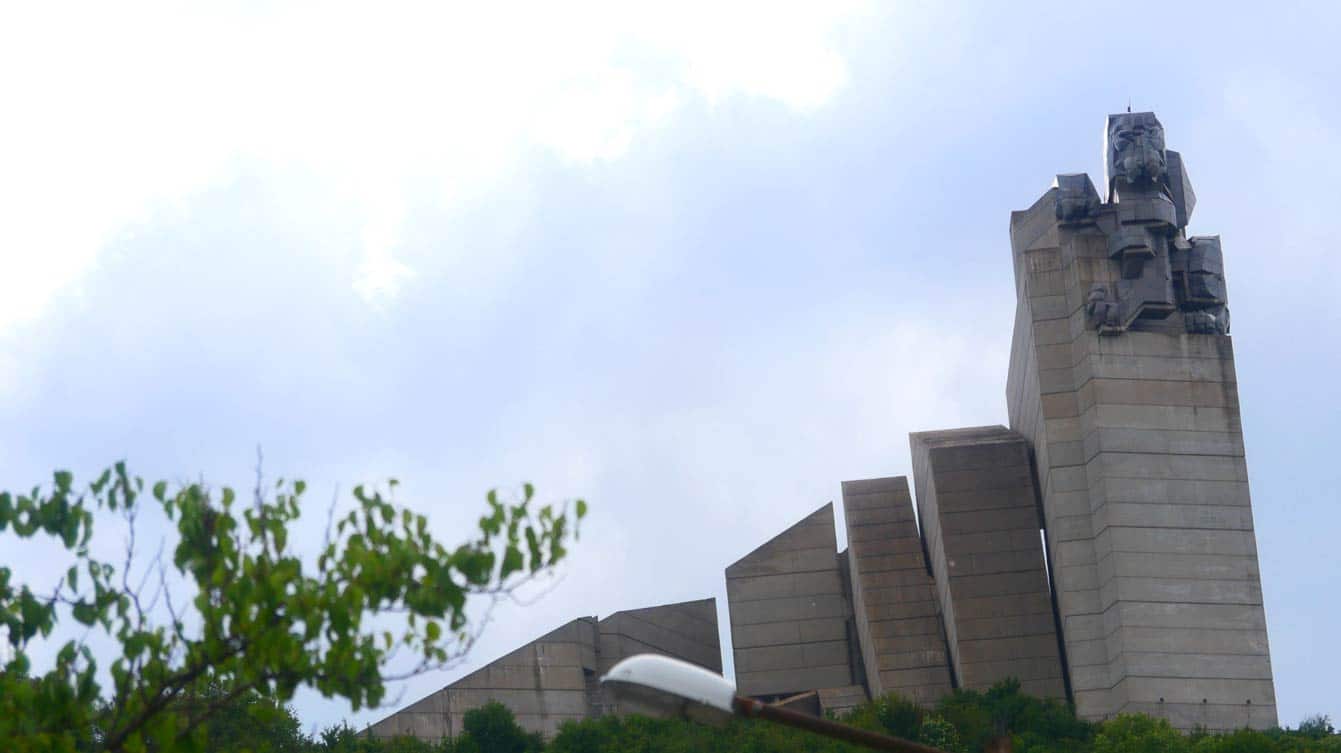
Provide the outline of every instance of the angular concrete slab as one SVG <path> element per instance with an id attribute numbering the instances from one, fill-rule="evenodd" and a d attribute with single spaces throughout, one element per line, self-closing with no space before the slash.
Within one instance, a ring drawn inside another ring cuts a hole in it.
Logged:
<path id="1" fill-rule="evenodd" d="M 1000 426 L 988 426 L 910 434 L 919 515 L 959 687 L 982 691 L 1009 677 L 1021 680 L 1037 695 L 1065 699 L 1067 694 L 1040 532 L 1041 525 L 1028 445 L 1021 435 Z"/>
<path id="2" fill-rule="evenodd" d="M 929 706 L 952 689 L 947 649 L 934 589 L 935 583 L 927 570 L 906 477 L 893 477 L 844 482 L 842 486 L 845 519 L 849 541 L 848 561 L 857 636 L 867 684 L 873 697 L 893 692 Z"/>
<path id="3" fill-rule="evenodd" d="M 857 682 L 851 664 L 850 618 L 852 613 L 839 564 L 832 504 L 827 504 L 725 569 L 738 692 L 746 695 L 774 699 L 789 697 L 817 689 L 850 686 Z"/>

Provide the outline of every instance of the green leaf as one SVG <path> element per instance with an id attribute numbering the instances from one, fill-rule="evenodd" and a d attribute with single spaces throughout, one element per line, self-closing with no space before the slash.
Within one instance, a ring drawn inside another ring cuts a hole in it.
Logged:
<path id="1" fill-rule="evenodd" d="M 523 553 L 517 546 L 509 545 L 506 550 L 503 560 L 500 573 L 500 579 L 506 578 L 513 573 L 523 569 L 525 565 Z"/>
<path id="2" fill-rule="evenodd" d="M 75 620 L 86 626 L 93 624 L 97 618 L 97 610 L 93 605 L 81 600 L 72 607 L 72 614 Z"/>
<path id="3" fill-rule="evenodd" d="M 77 565 L 72 565 L 67 572 L 66 579 L 69 586 L 72 591 L 78 591 L 78 572 Z"/>
<path id="4" fill-rule="evenodd" d="M 582 499 L 576 499 L 576 514 L 578 519 L 584 518 L 587 513 L 588 507 L 587 503 Z"/>

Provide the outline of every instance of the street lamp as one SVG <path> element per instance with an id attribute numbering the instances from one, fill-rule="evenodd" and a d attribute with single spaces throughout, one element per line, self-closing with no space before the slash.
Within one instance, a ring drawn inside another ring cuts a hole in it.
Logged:
<path id="1" fill-rule="evenodd" d="M 732 715 L 764 719 L 875 749 L 897 753 L 946 753 L 940 749 L 864 730 L 737 695 L 735 685 L 718 674 L 681 660 L 659 655 L 642 654 L 625 659 L 614 666 L 601 680 L 602 684 L 613 686 L 618 692 L 679 716 L 706 722 L 724 720 Z"/>

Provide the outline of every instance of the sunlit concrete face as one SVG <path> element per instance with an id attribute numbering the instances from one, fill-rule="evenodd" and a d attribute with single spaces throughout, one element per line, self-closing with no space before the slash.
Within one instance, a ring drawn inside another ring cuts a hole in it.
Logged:
<path id="1" fill-rule="evenodd" d="M 860 646 L 866 683 L 873 698 L 892 693 L 929 706 L 953 689 L 941 612 L 932 575 L 928 572 L 906 477 L 846 481 L 842 485 L 843 507 L 849 543 L 848 561 L 857 635 Z"/>
<path id="2" fill-rule="evenodd" d="M 1059 176 L 1058 183 L 1028 210 L 1013 213 L 1010 226 L 1018 300 L 1008 385 L 1011 427 L 1028 439 L 1035 453 L 1052 572 L 1076 709 L 1088 719 L 1139 711 L 1164 716 L 1180 728 L 1270 727 L 1276 723 L 1276 709 L 1244 454 L 1220 238 L 1186 235 L 1195 200 L 1181 155 L 1163 148 L 1163 129 L 1151 113 L 1113 115 L 1109 117 L 1107 202 L 1084 175 Z"/>
<path id="3" fill-rule="evenodd" d="M 983 690 L 1008 677 L 1019 680 L 1023 691 L 1035 696 L 1066 699 L 1066 690 L 1040 533 L 1041 526 L 1027 441 L 1000 425 L 919 433 L 910 435 L 919 517 L 944 622 L 947 642 L 959 688 Z"/>
<path id="4" fill-rule="evenodd" d="M 849 639 L 851 610 L 839 565 L 832 504 L 827 504 L 725 569 L 737 687 L 743 695 L 787 697 L 805 691 L 854 685 L 853 646 Z"/>

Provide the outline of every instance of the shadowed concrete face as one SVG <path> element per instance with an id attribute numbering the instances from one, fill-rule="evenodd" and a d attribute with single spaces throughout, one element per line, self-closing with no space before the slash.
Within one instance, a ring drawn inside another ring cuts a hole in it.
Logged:
<path id="1" fill-rule="evenodd" d="M 789 696 L 821 688 L 835 688 L 854 685 L 848 627 L 851 612 L 839 568 L 832 504 L 827 504 L 727 568 L 726 575 L 737 686 L 740 693 L 752 696 Z"/>
<path id="2" fill-rule="evenodd" d="M 915 433 L 910 436 L 919 513 L 959 687 L 983 691 L 1005 678 L 1017 678 L 1025 692 L 1041 697 L 1066 698 L 1066 689 L 1040 535 L 1040 525 L 1028 447 L 1023 437 L 1001 426 Z"/>
<path id="3" fill-rule="evenodd" d="M 1077 214 L 1056 187 L 1027 210 L 1013 213 L 1010 227 L 1018 300 L 1008 385 L 1011 427 L 1029 439 L 1035 451 L 1053 578 L 1076 708 L 1083 717 L 1098 718 L 1130 710 L 1158 714 L 1185 730 L 1199 725 L 1215 730 L 1275 725 L 1275 701 L 1250 503 L 1219 239 L 1185 235 L 1195 200 L 1182 156 L 1166 151 L 1162 170 L 1153 152 L 1163 149 L 1163 135 L 1117 133 L 1138 120 L 1147 127 L 1157 120 L 1113 116 L 1112 133 L 1127 139 L 1108 153 L 1113 172 L 1109 201 Z"/>
<path id="4" fill-rule="evenodd" d="M 369 731 L 375 737 L 413 736 L 430 741 L 455 736 L 461 733 L 464 713 L 496 700 L 511 709 L 522 729 L 552 737 L 564 721 L 586 719 L 608 713 L 658 713 L 622 699 L 607 696 L 598 683 L 600 675 L 624 657 L 642 653 L 656 653 L 686 660 L 719 673 L 722 668 L 714 598 L 618 612 L 599 622 L 593 617 L 578 618 L 372 725 Z"/>

